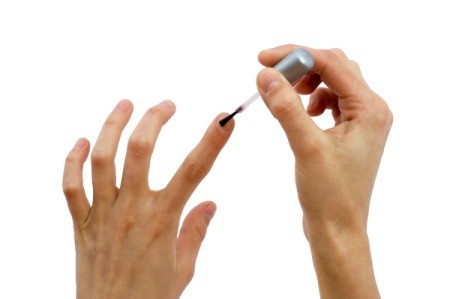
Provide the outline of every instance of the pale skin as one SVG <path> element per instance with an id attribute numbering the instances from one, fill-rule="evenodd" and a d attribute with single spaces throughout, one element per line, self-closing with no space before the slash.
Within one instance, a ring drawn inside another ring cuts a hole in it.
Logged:
<path id="1" fill-rule="evenodd" d="M 192 193 L 211 168 L 217 156 L 231 134 L 233 127 L 233 123 L 225 128 L 220 127 L 218 120 L 225 115 L 218 116 L 209 127 L 200 143 L 188 156 L 166 187 L 161 190 L 151 190 L 148 181 L 150 160 L 157 137 L 162 127 L 176 111 L 173 102 L 166 101 L 148 110 L 132 134 L 129 140 L 120 188 L 116 188 L 116 181 L 114 160 L 120 136 L 132 113 L 132 103 L 125 100 L 120 102 L 107 118 L 91 154 L 93 192 L 93 201 L 91 207 L 83 189 L 82 167 L 89 153 L 89 144 L 87 140 L 80 139 L 67 157 L 64 174 L 63 187 L 74 224 L 76 255 L 77 298 L 150 298 L 171 299 L 178 298 L 193 277 L 196 258 L 210 221 L 214 215 L 217 206 L 212 202 L 204 202 L 193 209 L 187 216 L 177 237 L 182 209 Z"/>
<path id="2" fill-rule="evenodd" d="M 116 182 L 114 159 L 121 133 L 130 118 L 133 109 L 131 102 L 125 100 L 120 102 L 107 118 L 91 154 L 93 194 L 92 206 L 88 201 L 83 188 L 82 169 L 90 150 L 89 142 L 83 138 L 79 140 L 66 159 L 63 182 L 63 188 L 74 223 L 77 271 L 77 298 L 145 298 L 172 299 L 179 298 L 193 276 L 197 255 L 217 206 L 212 202 L 204 202 L 193 209 L 184 220 L 179 231 L 181 213 L 188 199 L 208 172 L 233 131 L 234 121 L 221 128 L 217 121 L 227 114 L 219 115 L 212 123 L 198 145 L 188 156 L 165 188 L 157 191 L 151 189 L 148 180 L 150 160 L 160 129 L 176 111 L 173 102 L 165 101 L 147 111 L 130 137 L 121 182 Z M 264 102 L 285 131 L 295 158 L 295 171 L 298 196 L 303 212 L 303 223 L 305 234 L 309 242 L 322 298 L 379 298 L 371 259 L 367 227 L 370 198 L 377 171 L 392 121 L 392 114 L 384 101 L 367 86 L 356 63 L 349 60 L 341 50 L 317 50 L 308 48 L 315 60 L 315 68 L 293 88 L 279 73 L 270 68 L 265 69 L 258 75 L 257 84 Z M 260 52 L 259 61 L 268 68 L 299 46 L 287 45 Z M 327 109 L 331 109 L 336 125 L 325 131 L 315 125 L 310 116 L 320 115 Z M 311 94 L 309 106 L 305 110 L 297 94 Z M 328 87 L 318 88 L 321 81 Z"/>
<path id="3" fill-rule="evenodd" d="M 369 88 L 362 76 L 358 64 L 348 59 L 340 49 L 322 50 L 308 49 L 314 57 L 315 65 L 311 73 L 298 83 L 294 90 L 280 74 L 272 69 L 265 69 L 258 76 L 258 88 L 268 108 L 284 129 L 295 158 L 295 171 L 298 196 L 303 212 L 303 223 L 305 234 L 309 242 L 322 298 L 380 298 L 374 275 L 367 232 L 367 224 L 370 200 L 374 182 L 385 144 L 393 119 L 392 114 L 384 100 Z M 271 66 L 298 46 L 287 45 L 259 53 L 259 60 L 263 65 Z M 327 109 L 331 109 L 335 122 L 334 127 L 324 131 L 317 127 L 310 116 L 319 116 Z M 311 94 L 308 108 L 304 108 L 297 93 L 304 94 Z M 327 87 L 316 88 L 322 81 Z"/>

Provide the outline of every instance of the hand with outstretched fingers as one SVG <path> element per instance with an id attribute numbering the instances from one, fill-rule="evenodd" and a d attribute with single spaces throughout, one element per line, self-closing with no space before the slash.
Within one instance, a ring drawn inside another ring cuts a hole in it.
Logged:
<path id="1" fill-rule="evenodd" d="M 209 127 L 201 141 L 187 157 L 165 188 L 157 191 L 150 189 L 148 178 L 150 161 L 157 138 L 163 126 L 175 112 L 175 105 L 170 101 L 164 101 L 148 110 L 140 121 L 129 140 L 120 188 L 116 186 L 115 156 L 121 134 L 131 116 L 133 108 L 131 101 L 122 100 L 115 108 L 106 120 L 91 154 L 93 194 L 92 207 L 87 199 L 83 186 L 82 170 L 89 153 L 89 142 L 83 138 L 78 141 L 67 157 L 64 171 L 63 188 L 74 223 L 76 255 L 77 298 L 139 298 L 174 299 L 179 297 L 194 275 L 195 262 L 209 223 L 214 215 L 217 206 L 212 202 L 204 202 L 192 209 L 185 219 L 179 232 L 180 219 L 184 206 L 196 188 L 209 171 L 218 155 L 233 131 L 234 121 L 222 128 L 217 121 L 227 115 L 219 115 Z"/>

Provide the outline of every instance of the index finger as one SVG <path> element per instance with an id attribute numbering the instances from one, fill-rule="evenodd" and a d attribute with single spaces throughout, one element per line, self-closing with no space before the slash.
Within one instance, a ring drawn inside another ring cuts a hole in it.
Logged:
<path id="1" fill-rule="evenodd" d="M 212 123 L 199 143 L 191 152 L 184 161 L 163 192 L 167 194 L 166 201 L 161 203 L 165 209 L 181 213 L 184 206 L 192 194 L 203 179 L 208 174 L 220 152 L 230 137 L 234 127 L 234 119 L 221 128 L 218 120 L 224 118 L 228 114 L 221 114 Z"/>
<path id="2" fill-rule="evenodd" d="M 272 66 L 297 48 L 302 47 L 310 52 L 314 59 L 314 65 L 312 72 L 319 74 L 323 82 L 335 93 L 342 98 L 348 98 L 358 94 L 361 90 L 369 88 L 359 72 L 355 70 L 354 63 L 348 59 L 344 52 L 338 49 L 323 50 L 294 45 L 285 45 L 267 50 L 262 51 L 259 55 L 259 59 L 262 64 L 266 66 Z"/>

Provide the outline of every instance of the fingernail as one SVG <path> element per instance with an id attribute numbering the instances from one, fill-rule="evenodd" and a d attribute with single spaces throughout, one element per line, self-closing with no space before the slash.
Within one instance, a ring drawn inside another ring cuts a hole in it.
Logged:
<path id="1" fill-rule="evenodd" d="M 274 48 L 267 48 L 261 51 L 262 52 L 270 52 L 274 50 Z"/>
<path id="2" fill-rule="evenodd" d="M 272 50 L 270 47 L 269 49 L 265 49 L 260 52 L 260 54 L 269 54 Z"/>
<path id="3" fill-rule="evenodd" d="M 214 203 L 210 203 L 206 208 L 206 213 L 207 217 L 211 220 L 215 214 L 216 210 L 216 205 Z"/>
<path id="4" fill-rule="evenodd" d="M 317 99 L 316 98 L 311 96 L 309 100 L 309 103 L 307 109 L 308 111 L 312 109 L 316 106 L 317 102 Z"/>
<path id="5" fill-rule="evenodd" d="M 227 124 L 232 121 L 232 118 L 228 119 L 230 115 L 231 114 L 226 113 L 222 113 L 217 116 L 215 121 L 217 126 L 219 129 L 227 131 L 231 129 L 233 126 Z"/>
<path id="6" fill-rule="evenodd" d="M 122 100 L 117 104 L 116 108 L 117 107 L 120 111 L 125 112 L 129 110 L 131 106 L 131 102 L 128 100 Z"/>
<path id="7" fill-rule="evenodd" d="M 281 80 L 280 76 L 278 72 L 272 69 L 266 68 L 260 72 L 258 79 L 259 80 L 259 84 L 263 92 L 267 93 L 281 82 Z"/>
<path id="8" fill-rule="evenodd" d="M 83 138 L 81 138 L 76 142 L 75 147 L 75 148 L 80 149 L 86 146 L 87 142 L 87 140 Z"/>
<path id="9" fill-rule="evenodd" d="M 164 106 L 168 108 L 173 109 L 175 108 L 175 104 L 171 101 L 169 100 L 165 100 L 160 103 L 159 104 L 159 105 Z"/>

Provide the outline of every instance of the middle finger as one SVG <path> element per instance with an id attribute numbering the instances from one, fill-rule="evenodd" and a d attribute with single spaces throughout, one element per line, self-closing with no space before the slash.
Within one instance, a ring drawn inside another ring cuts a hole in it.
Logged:
<path id="1" fill-rule="evenodd" d="M 94 193 L 93 205 L 104 204 L 110 203 L 114 200 L 116 191 L 116 180 L 114 159 L 117 151 L 118 144 L 122 131 L 130 119 L 133 108 L 132 103 L 127 100 L 121 100 L 105 121 L 91 155 L 93 191 Z"/>
<path id="2" fill-rule="evenodd" d="M 174 104 L 171 101 L 167 100 L 149 109 L 139 123 L 129 139 L 122 178 L 121 189 L 127 192 L 134 193 L 149 189 L 148 180 L 150 161 L 157 138 L 162 127 L 173 115 L 176 109 Z"/>

